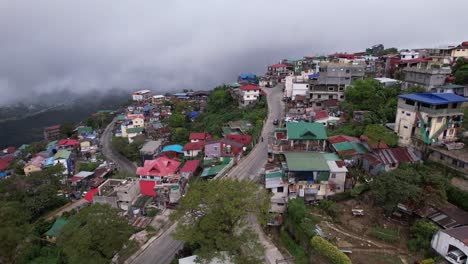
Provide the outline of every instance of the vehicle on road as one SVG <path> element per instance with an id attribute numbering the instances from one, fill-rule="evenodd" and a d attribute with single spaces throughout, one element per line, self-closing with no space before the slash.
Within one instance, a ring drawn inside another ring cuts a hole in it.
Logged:
<path id="1" fill-rule="evenodd" d="M 273 121 L 273 125 L 278 125 L 279 123 L 278 119 L 276 119 Z"/>

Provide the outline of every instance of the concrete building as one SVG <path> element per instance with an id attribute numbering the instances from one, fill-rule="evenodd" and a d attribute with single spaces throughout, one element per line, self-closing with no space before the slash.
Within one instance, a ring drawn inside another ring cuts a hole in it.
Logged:
<path id="1" fill-rule="evenodd" d="M 149 141 L 145 142 L 145 143 L 140 150 L 140 156 L 143 164 L 146 160 L 152 160 L 161 152 L 162 148 L 162 141 L 158 140 L 154 141 Z"/>
<path id="2" fill-rule="evenodd" d="M 463 117 L 462 103 L 467 101 L 465 98 L 449 93 L 433 93 L 431 94 L 405 94 L 399 96 L 395 125 L 395 131 L 399 137 L 399 144 L 405 146 L 413 144 L 417 147 L 436 142 L 447 142 L 454 141 L 457 137 L 458 130 L 462 123 Z"/>
<path id="3" fill-rule="evenodd" d="M 267 224 L 273 226 L 281 225 L 282 221 L 282 215 L 286 210 L 286 206 L 288 199 L 288 182 L 283 180 L 283 171 L 279 168 L 274 168 L 270 169 L 265 169 L 265 187 L 269 193 L 273 194 L 270 199 L 271 205 L 269 212 L 270 218 Z"/>
<path id="4" fill-rule="evenodd" d="M 317 84 L 322 85 L 346 85 L 344 86 L 350 85 L 352 81 L 359 79 L 363 79 L 365 72 L 365 65 L 360 64 L 346 63 L 335 63 L 323 62 L 325 63 L 320 63 L 320 67 L 318 80 Z"/>
<path id="5" fill-rule="evenodd" d="M 459 227 L 445 230 L 439 230 L 433 237 L 431 243 L 432 248 L 449 262 L 455 264 L 464 264 L 468 263 L 467 257 L 468 255 L 468 226 Z"/>
<path id="6" fill-rule="evenodd" d="M 240 101 L 239 102 L 241 106 L 247 106 L 256 103 L 260 96 L 260 92 L 261 90 L 258 86 L 250 84 L 243 86 L 239 88 L 240 97 Z"/>
<path id="7" fill-rule="evenodd" d="M 140 91 L 135 91 L 132 95 L 132 100 L 135 101 L 142 101 L 146 100 L 151 99 L 151 91 L 149 90 L 138 90 Z"/>
<path id="8" fill-rule="evenodd" d="M 424 50 L 404 50 L 400 51 L 400 56 L 401 60 L 411 60 L 420 58 L 424 58 L 428 56 L 428 52 Z"/>
<path id="9" fill-rule="evenodd" d="M 44 134 L 44 138 L 46 141 L 55 140 L 60 138 L 60 125 L 53 125 L 55 126 L 46 127 L 43 132 Z"/>
<path id="10" fill-rule="evenodd" d="M 451 72 L 450 68 L 445 67 L 441 67 L 440 65 L 433 64 L 425 67 L 421 66 L 422 67 L 407 67 L 402 70 L 403 74 L 404 74 L 405 88 L 410 85 L 414 85 L 424 87 L 428 91 L 432 88 L 436 86 L 440 86 L 445 84 L 445 80 Z"/>
<path id="11" fill-rule="evenodd" d="M 401 81 L 394 79 L 383 77 L 379 78 L 373 78 L 376 80 L 380 83 L 385 86 L 388 86 L 397 85 L 401 83 Z"/>
<path id="12" fill-rule="evenodd" d="M 467 97 L 468 95 L 468 87 L 462 86 L 464 85 L 447 84 L 446 85 L 438 86 L 435 87 L 431 89 L 431 92 L 436 93 L 450 93 L 458 95 L 463 97 Z"/>
<path id="13" fill-rule="evenodd" d="M 98 191 L 93 197 L 93 203 L 108 204 L 114 208 L 119 208 L 126 211 L 130 209 L 131 205 L 135 202 L 137 198 L 140 193 L 140 186 L 136 180 L 109 179 L 102 184 L 98 187 Z"/>

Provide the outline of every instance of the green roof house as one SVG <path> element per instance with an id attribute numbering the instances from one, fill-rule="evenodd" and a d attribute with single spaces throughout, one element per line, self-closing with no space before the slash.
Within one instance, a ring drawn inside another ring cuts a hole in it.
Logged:
<path id="1" fill-rule="evenodd" d="M 286 134 L 287 146 L 281 149 L 284 151 L 324 151 L 326 145 L 327 135 L 326 130 L 323 124 L 319 123 L 312 123 L 306 122 L 300 121 L 302 122 L 290 122 L 286 123 Z"/>
<path id="2" fill-rule="evenodd" d="M 85 134 L 91 134 L 93 132 L 93 128 L 89 126 L 81 126 L 76 128 L 78 135 Z"/>
<path id="3" fill-rule="evenodd" d="M 52 226 L 45 234 L 48 240 L 54 243 L 59 234 L 61 230 L 68 222 L 67 220 L 60 218 L 58 218 Z"/>

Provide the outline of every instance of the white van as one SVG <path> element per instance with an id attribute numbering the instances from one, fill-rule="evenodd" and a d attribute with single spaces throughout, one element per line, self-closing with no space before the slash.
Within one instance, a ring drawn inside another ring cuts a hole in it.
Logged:
<path id="1" fill-rule="evenodd" d="M 448 252 L 446 257 L 445 257 L 449 262 L 454 263 L 466 263 L 467 257 L 461 250 L 455 249 L 457 250 L 455 250 Z"/>

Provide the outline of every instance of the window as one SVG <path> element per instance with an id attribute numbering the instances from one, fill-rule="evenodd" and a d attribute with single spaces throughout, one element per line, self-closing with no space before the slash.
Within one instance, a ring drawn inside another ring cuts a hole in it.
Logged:
<path id="1" fill-rule="evenodd" d="M 332 179 L 336 178 L 336 173 L 332 173 L 331 176 L 331 178 L 334 178 Z"/>
<path id="2" fill-rule="evenodd" d="M 344 99 L 344 95 L 340 95 L 340 99 Z"/>
<path id="3" fill-rule="evenodd" d="M 277 187 L 277 192 L 281 193 L 284 192 L 284 187 Z"/>
<path id="4" fill-rule="evenodd" d="M 346 73 L 350 73 L 350 70 L 348 69 L 347 68 Z"/>
<path id="5" fill-rule="evenodd" d="M 408 126 L 404 125 L 406 126 L 402 126 L 406 129 L 408 129 Z"/>
<path id="6" fill-rule="evenodd" d="M 309 85 L 306 85 L 307 88 L 309 88 Z"/>
<path id="7" fill-rule="evenodd" d="M 318 96 L 317 94 L 317 99 L 320 99 L 321 97 L 320 93 Z"/>
<path id="8" fill-rule="evenodd" d="M 278 206 L 284 206 L 286 204 L 282 203 L 277 203 Z"/>
<path id="9" fill-rule="evenodd" d="M 407 116 L 411 116 L 411 113 L 406 113 Z"/>
<path id="10" fill-rule="evenodd" d="M 449 135 L 451 135 L 451 137 L 454 133 L 454 129 L 449 129 Z"/>
<path id="11" fill-rule="evenodd" d="M 344 87 L 339 87 L 339 91 L 343 91 L 344 89 Z"/>
<path id="12" fill-rule="evenodd" d="M 333 95 L 329 95 L 329 99 L 333 99 Z"/>
<path id="13" fill-rule="evenodd" d="M 401 111 L 402 114 L 406 113 L 404 112 L 406 111 Z"/>
<path id="14" fill-rule="evenodd" d="M 318 102 L 317 101 L 316 106 L 321 106 L 321 104 L 322 103 Z"/>
<path id="15" fill-rule="evenodd" d="M 333 91 L 334 89 L 334 87 L 329 86 L 328 89 L 328 91 Z"/>
<path id="16" fill-rule="evenodd" d="M 442 117 L 438 117 L 437 120 L 438 123 L 441 123 L 443 119 Z"/>

